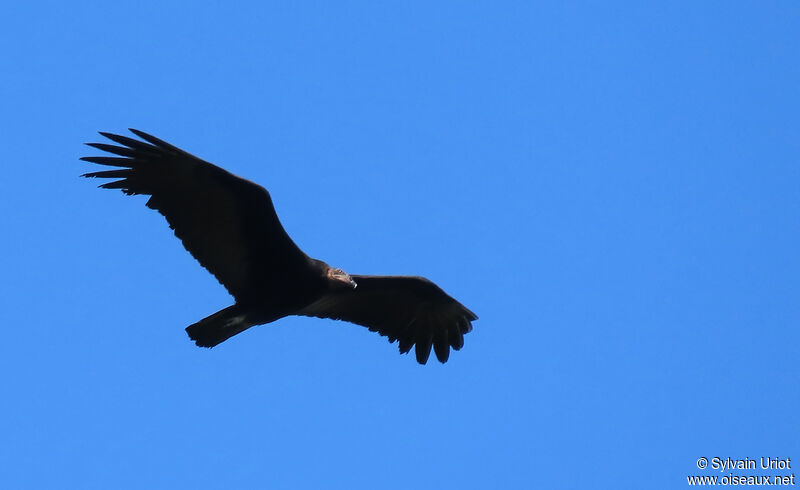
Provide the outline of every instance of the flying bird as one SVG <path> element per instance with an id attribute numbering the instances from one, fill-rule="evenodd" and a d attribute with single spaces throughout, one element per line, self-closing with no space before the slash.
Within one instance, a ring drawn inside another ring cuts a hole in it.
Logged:
<path id="1" fill-rule="evenodd" d="M 417 362 L 426 364 L 432 347 L 438 360 L 443 363 L 448 360 L 450 351 L 462 349 L 464 335 L 471 331 L 476 315 L 429 280 L 419 276 L 391 276 L 353 275 L 308 256 L 294 243 L 281 224 L 267 190 L 142 131 L 129 129 L 142 140 L 104 132 L 99 134 L 118 144 L 87 143 L 92 147 L 114 155 L 81 157 L 83 161 L 118 168 L 88 173 L 82 176 L 117 179 L 98 186 L 107 189 L 121 189 L 126 195 L 150 195 L 146 206 L 162 214 L 187 251 L 222 284 L 234 299 L 235 303 L 187 327 L 186 332 L 199 347 L 212 347 L 253 326 L 272 322 L 292 314 L 353 322 L 397 342 L 401 353 L 408 353 L 414 346 Z"/>

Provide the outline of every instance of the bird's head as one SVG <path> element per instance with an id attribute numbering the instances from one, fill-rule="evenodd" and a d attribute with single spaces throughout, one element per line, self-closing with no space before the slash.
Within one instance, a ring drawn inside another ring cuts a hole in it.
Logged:
<path id="1" fill-rule="evenodd" d="M 357 283 L 353 280 L 351 276 L 341 269 L 337 268 L 329 268 L 327 272 L 327 277 L 333 284 L 346 287 L 351 289 L 355 289 L 357 287 Z"/>

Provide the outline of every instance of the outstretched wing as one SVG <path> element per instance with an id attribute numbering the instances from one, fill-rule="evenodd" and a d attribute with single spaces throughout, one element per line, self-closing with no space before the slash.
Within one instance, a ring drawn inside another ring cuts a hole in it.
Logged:
<path id="1" fill-rule="evenodd" d="M 150 196 L 146 205 L 162 214 L 184 246 L 201 265 L 211 272 L 237 301 L 248 298 L 266 278 L 306 263 L 307 257 L 293 242 L 283 228 L 276 214 L 269 193 L 259 185 L 238 177 L 216 166 L 146 133 L 132 129 L 133 133 L 144 141 L 105 132 L 99 133 L 121 146 L 99 143 L 88 143 L 92 147 L 119 156 L 83 157 L 83 161 L 120 168 L 89 173 L 83 176 L 120 179 L 99 186 L 108 189 L 120 189 L 128 195 L 141 194 Z"/>
<path id="2" fill-rule="evenodd" d="M 408 353 L 414 344 L 417 361 L 423 365 L 427 362 L 432 345 L 439 361 L 443 363 L 448 360 L 450 349 L 459 350 L 463 345 L 463 335 L 472 330 L 471 323 L 477 316 L 430 281 L 422 277 L 402 276 L 367 276 L 351 275 L 357 285 L 356 289 L 343 288 L 330 291 L 317 301 L 302 309 L 298 314 L 302 315 L 342 320 L 361 325 L 388 338 L 390 342 L 399 341 L 400 353 Z"/>

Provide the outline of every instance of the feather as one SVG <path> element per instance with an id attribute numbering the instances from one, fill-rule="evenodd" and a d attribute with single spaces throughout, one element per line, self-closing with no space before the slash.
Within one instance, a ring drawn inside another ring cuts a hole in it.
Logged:
<path id="1" fill-rule="evenodd" d="M 134 160 L 128 158 L 114 157 L 81 157 L 80 160 L 92 163 L 109 166 L 128 167 L 134 167 Z"/>

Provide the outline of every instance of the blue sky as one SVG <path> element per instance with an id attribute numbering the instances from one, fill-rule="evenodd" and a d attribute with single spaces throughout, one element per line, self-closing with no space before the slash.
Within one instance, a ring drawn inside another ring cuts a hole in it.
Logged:
<path id="1" fill-rule="evenodd" d="M 0 372 L 1 487 L 6 488 L 684 488 L 699 457 L 799 457 L 800 225 L 800 8 L 793 2 L 404 2 L 256 2 L 235 4 L 183 2 L 78 2 L 22 3 L 6 9 L 0 30 L 4 145 L 0 255 L 2 262 Z M 182 328 L 232 303 L 223 288 L 183 250 L 160 216 L 144 207 L 145 200 L 95 188 L 96 181 L 78 179 L 97 130 L 123 132 L 129 127 L 145 130 L 269 188 L 284 226 L 306 252 L 353 273 L 425 275 L 481 316 L 449 363 L 420 366 L 375 334 L 350 324 L 296 317 L 253 329 L 209 351 L 194 347 Z"/>

